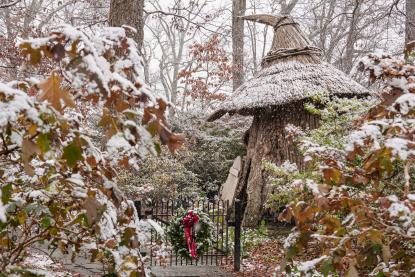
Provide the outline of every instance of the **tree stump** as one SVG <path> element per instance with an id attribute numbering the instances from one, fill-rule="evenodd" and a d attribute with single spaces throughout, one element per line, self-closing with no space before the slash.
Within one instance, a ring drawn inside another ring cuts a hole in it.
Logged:
<path id="1" fill-rule="evenodd" d="M 244 159 L 243 168 L 239 180 L 237 193 L 244 203 L 244 209 L 243 226 L 250 227 L 256 227 L 261 218 L 267 198 L 268 191 L 267 184 L 267 176 L 263 169 L 263 161 L 267 160 L 279 165 L 288 160 L 292 163 L 296 163 L 299 170 L 302 171 L 306 168 L 303 157 L 291 140 L 287 138 L 287 132 L 285 128 L 288 123 L 306 129 L 314 129 L 318 127 L 319 121 L 318 116 L 311 114 L 305 110 L 302 103 L 297 103 L 282 107 L 277 107 L 259 112 L 254 117 L 253 123 L 249 130 L 247 150 L 247 154 Z"/>

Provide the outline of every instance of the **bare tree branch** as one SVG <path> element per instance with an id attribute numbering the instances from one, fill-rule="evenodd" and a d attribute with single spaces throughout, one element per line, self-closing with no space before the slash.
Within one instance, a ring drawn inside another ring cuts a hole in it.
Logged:
<path id="1" fill-rule="evenodd" d="M 201 24 L 190 20 L 184 16 L 174 13 L 162 11 L 163 10 L 149 11 L 144 10 L 144 14 L 145 12 L 148 17 L 148 15 L 157 14 L 161 14 L 167 16 L 174 16 L 174 17 L 182 19 L 196 26 L 201 29 L 203 29 L 212 33 L 218 34 L 224 36 L 226 35 L 215 30 L 211 30 L 213 29 L 208 28 Z"/>
<path id="2" fill-rule="evenodd" d="M 20 0 L 14 0 L 16 1 L 6 4 L 4 4 L 0 5 L 1 10 L 3 8 L 8 8 L 13 6 L 19 3 L 20 2 L 22 1 Z"/>

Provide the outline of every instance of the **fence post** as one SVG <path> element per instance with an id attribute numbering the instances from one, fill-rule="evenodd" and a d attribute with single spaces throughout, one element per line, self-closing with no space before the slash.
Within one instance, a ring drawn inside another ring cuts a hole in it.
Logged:
<path id="1" fill-rule="evenodd" d="M 138 216 L 139 219 L 142 219 L 141 208 L 141 201 L 134 201 L 134 205 L 136 209 Z"/>
<path id="2" fill-rule="evenodd" d="M 235 213 L 234 238 L 234 271 L 240 271 L 241 261 L 241 229 L 242 209 L 242 204 L 240 200 L 239 199 L 235 199 Z"/>

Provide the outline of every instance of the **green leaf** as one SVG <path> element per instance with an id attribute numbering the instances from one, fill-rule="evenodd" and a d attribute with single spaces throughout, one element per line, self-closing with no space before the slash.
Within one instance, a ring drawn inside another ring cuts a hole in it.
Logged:
<path id="1" fill-rule="evenodd" d="M 298 247 L 294 246 L 292 246 L 289 248 L 288 249 L 286 256 L 287 259 L 291 259 L 293 257 L 297 254 L 299 250 Z"/>
<path id="2" fill-rule="evenodd" d="M 59 230 L 57 228 L 53 227 L 49 229 L 49 234 L 52 236 L 56 236 L 59 232 Z"/>
<path id="3" fill-rule="evenodd" d="M 130 228 L 126 228 L 122 236 L 122 241 L 120 245 L 129 245 L 130 240 L 135 234 L 134 229 Z"/>
<path id="4" fill-rule="evenodd" d="M 2 202 L 4 204 L 8 204 L 10 200 L 12 192 L 12 186 L 11 184 L 7 184 L 1 188 L 1 192 Z"/>
<path id="5" fill-rule="evenodd" d="M 50 148 L 50 142 L 48 138 L 45 134 L 40 134 L 37 139 L 37 144 L 40 149 L 43 152 L 41 153 L 46 153 Z"/>
<path id="6" fill-rule="evenodd" d="M 323 264 L 321 268 L 321 271 L 325 277 L 329 275 L 329 273 L 334 271 L 334 266 L 333 268 L 332 261 L 330 260 L 326 260 Z"/>
<path id="7" fill-rule="evenodd" d="M 155 149 L 158 155 L 162 154 L 161 153 L 161 147 L 159 143 L 155 143 L 155 145 L 154 143 Z"/>
<path id="8" fill-rule="evenodd" d="M 50 217 L 46 217 L 42 219 L 41 222 L 41 227 L 46 229 L 47 228 L 51 226 L 52 222 L 52 221 Z"/>
<path id="9" fill-rule="evenodd" d="M 22 211 L 17 214 L 17 218 L 19 225 L 25 224 L 23 223 L 25 222 L 27 215 L 26 217 L 26 213 L 24 210 Z"/>
<path id="10" fill-rule="evenodd" d="M 83 160 L 82 153 L 81 149 L 74 143 L 72 143 L 70 144 L 64 148 L 62 158 L 66 160 L 69 166 L 73 168 L 76 164 L 79 161 Z"/>

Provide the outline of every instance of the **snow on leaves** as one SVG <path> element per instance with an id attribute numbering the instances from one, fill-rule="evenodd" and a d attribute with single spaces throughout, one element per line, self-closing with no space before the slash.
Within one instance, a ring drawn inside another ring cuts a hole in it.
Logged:
<path id="1" fill-rule="evenodd" d="M 53 73 L 50 77 L 39 84 L 38 83 L 39 90 L 40 88 L 40 93 L 38 97 L 40 101 L 48 101 L 50 105 L 58 111 L 62 112 L 65 107 L 70 107 L 72 108 L 76 106 L 71 96 L 67 90 L 61 88 L 62 82 L 60 77 L 55 74 L 57 73 Z"/>
<path id="2" fill-rule="evenodd" d="M 308 160 L 317 163 L 321 173 L 317 176 L 309 176 L 303 182 L 308 191 L 307 196 L 302 195 L 292 202 L 278 218 L 290 221 L 295 218 L 296 224 L 295 232 L 287 248 L 286 262 L 288 271 L 295 264 L 293 260 L 295 255 L 311 245 L 318 245 L 316 258 L 304 264 L 312 264 L 324 257 L 324 262 L 318 269 L 325 274 L 336 273 L 346 276 L 368 275 L 373 276 L 395 276 L 412 275 L 414 268 L 413 244 L 415 240 L 415 206 L 413 194 L 414 189 L 415 133 L 415 67 L 382 54 L 372 54 L 361 62 L 362 69 L 368 71 L 372 80 L 382 80 L 385 84 L 385 89 L 381 96 L 381 101 L 356 123 L 357 129 L 351 133 L 345 146 L 345 151 L 332 149 L 304 140 L 300 145 Z"/>
<path id="3" fill-rule="evenodd" d="M 120 276 L 138 276 L 143 273 L 139 249 L 139 222 L 132 203 L 124 198 L 114 182 L 117 167 L 137 167 L 145 155 L 155 150 L 152 135 L 157 136 L 174 152 L 181 144 L 183 137 L 170 131 L 164 115 L 168 105 L 164 99 L 155 99 L 142 80 L 141 60 L 133 40 L 127 37 L 123 28 L 110 28 L 98 29 L 88 33 L 70 26 L 62 26 L 45 38 L 25 40 L 19 44 L 28 62 L 35 66 L 45 59 L 59 60 L 60 68 L 51 72 L 50 77 L 38 83 L 17 88 L 19 81 L 8 85 L 0 83 L 0 162 L 2 166 L 0 173 L 1 198 L 0 205 L 0 272 L 8 272 L 25 254 L 25 249 L 35 243 L 44 242 L 66 254 L 72 250 L 74 255 L 87 248 L 95 261 L 112 260 L 112 271 Z M 106 129 L 105 148 L 101 152 L 82 126 L 82 122 L 78 116 L 74 116 L 73 109 L 83 105 L 102 111 L 101 126 Z M 12 240 L 9 234 L 23 234 Z M 35 92 L 36 96 L 29 96 L 28 92 Z"/>

